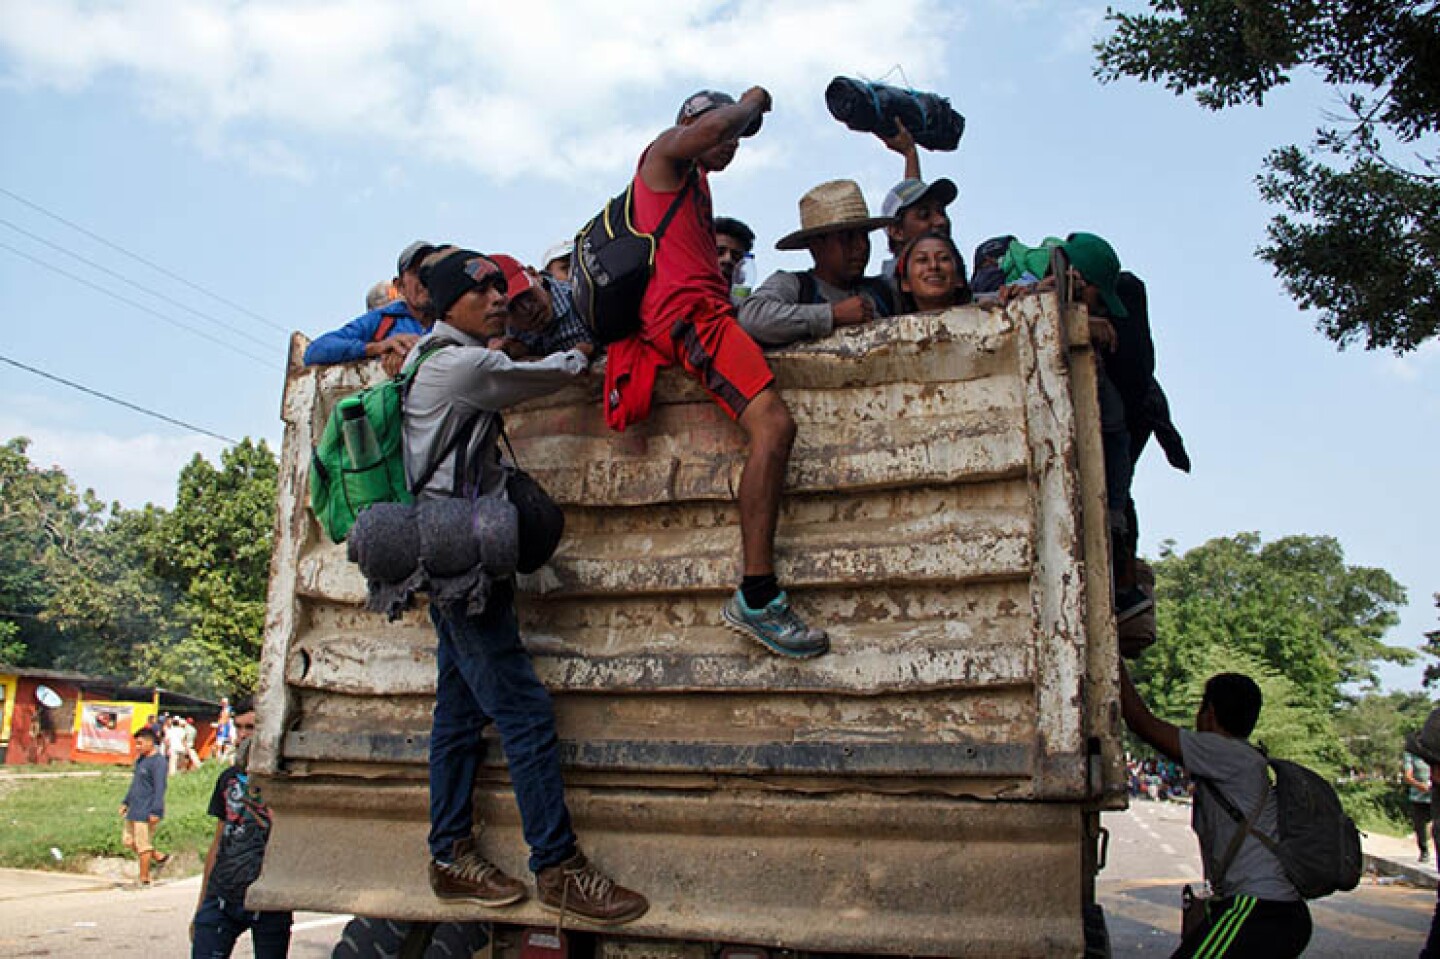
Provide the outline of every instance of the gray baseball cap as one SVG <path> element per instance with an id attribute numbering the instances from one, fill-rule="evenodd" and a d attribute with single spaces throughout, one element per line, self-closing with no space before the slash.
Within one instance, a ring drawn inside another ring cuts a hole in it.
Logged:
<path id="1" fill-rule="evenodd" d="M 417 240 L 409 245 L 400 253 L 397 263 L 397 276 L 402 275 L 408 270 L 416 268 L 421 260 L 437 248 L 427 241 Z"/>
<path id="2" fill-rule="evenodd" d="M 920 179 L 904 179 L 888 192 L 882 204 L 882 215 L 889 218 L 897 217 L 901 211 L 928 196 L 932 195 L 943 205 L 947 206 L 958 197 L 958 189 L 952 181 L 946 178 L 941 178 L 928 185 Z"/>

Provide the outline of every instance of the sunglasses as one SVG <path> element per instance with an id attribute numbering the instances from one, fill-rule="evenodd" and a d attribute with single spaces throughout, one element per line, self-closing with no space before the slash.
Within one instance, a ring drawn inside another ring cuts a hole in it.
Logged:
<path id="1" fill-rule="evenodd" d="M 481 289 L 492 283 L 503 293 L 508 291 L 508 284 L 499 266 L 491 260 L 485 257 L 475 257 L 466 262 L 463 269 L 466 275 Z"/>

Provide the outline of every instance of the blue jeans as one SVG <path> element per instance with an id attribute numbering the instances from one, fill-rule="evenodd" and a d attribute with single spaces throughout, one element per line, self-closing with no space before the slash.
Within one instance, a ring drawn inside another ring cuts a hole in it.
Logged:
<path id="1" fill-rule="evenodd" d="M 437 635 L 437 686 L 430 745 L 430 830 L 428 843 L 432 856 L 449 859 L 453 842 L 471 837 L 473 821 L 473 789 L 483 749 L 482 729 L 494 721 L 502 742 L 530 856 L 529 865 L 533 872 L 560 863 L 575 854 L 576 842 L 565 801 L 554 712 L 550 696 L 537 677 L 528 653 L 521 643 L 513 603 L 513 583 L 497 581 L 485 611 L 480 616 L 466 616 L 462 609 L 429 607 Z"/>
<path id="2" fill-rule="evenodd" d="M 254 955 L 257 959 L 283 959 L 287 956 L 291 933 L 292 912 L 246 912 L 242 903 L 229 901 L 208 892 L 193 920 L 194 935 L 191 955 L 193 959 L 229 959 L 236 940 L 247 929 L 251 932 Z"/>

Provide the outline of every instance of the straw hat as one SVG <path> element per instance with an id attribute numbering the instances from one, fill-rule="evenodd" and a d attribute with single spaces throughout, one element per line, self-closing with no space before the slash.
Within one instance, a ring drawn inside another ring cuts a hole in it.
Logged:
<path id="1" fill-rule="evenodd" d="M 892 218 L 871 216 L 859 186 L 853 180 L 836 180 L 823 183 L 811 189 L 799 201 L 801 229 L 782 238 L 775 244 L 778 250 L 804 249 L 812 238 L 834 232 L 856 229 L 869 231 L 888 225 Z"/>

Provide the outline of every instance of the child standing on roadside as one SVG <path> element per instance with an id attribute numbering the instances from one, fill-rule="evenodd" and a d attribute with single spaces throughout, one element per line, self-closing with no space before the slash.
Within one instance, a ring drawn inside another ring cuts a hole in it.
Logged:
<path id="1" fill-rule="evenodd" d="M 120 814 L 124 818 L 122 838 L 125 847 L 136 852 L 139 862 L 139 886 L 148 887 L 152 881 L 152 867 L 157 870 L 169 862 L 169 856 L 158 852 L 153 845 L 155 832 L 163 816 L 168 772 L 166 759 L 158 752 L 156 736 L 147 726 L 134 734 L 135 747 L 138 755 L 129 789 L 120 807 Z"/>

